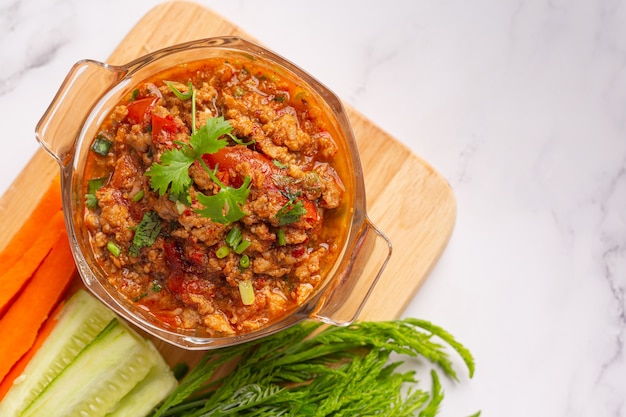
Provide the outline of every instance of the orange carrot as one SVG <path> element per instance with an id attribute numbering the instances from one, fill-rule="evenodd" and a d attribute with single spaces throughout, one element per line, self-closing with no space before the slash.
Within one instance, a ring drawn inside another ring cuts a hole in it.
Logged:
<path id="1" fill-rule="evenodd" d="M 48 213 L 49 217 L 47 221 L 39 224 L 38 234 L 29 245 L 31 245 L 13 265 L 0 273 L 0 317 L 4 314 L 11 303 L 26 284 L 47 255 L 51 251 L 53 246 L 62 234 L 65 235 L 65 225 L 62 211 L 57 210 L 56 213 Z"/>
<path id="2" fill-rule="evenodd" d="M 0 382 L 0 402 L 12 386 L 15 379 L 21 375 L 32 358 L 41 347 L 52 331 L 55 327 L 58 321 L 60 312 L 65 304 L 65 300 L 63 300 L 57 304 L 56 308 L 40 329 L 33 345 L 28 351 L 11 369 L 4 379 Z"/>
<path id="3" fill-rule="evenodd" d="M 42 225 L 46 224 L 53 215 L 62 208 L 62 203 L 60 183 L 60 177 L 58 174 L 52 181 L 49 187 L 31 213 L 28 218 L 17 232 L 11 239 L 7 245 L 0 253 L 0 264 L 5 269 L 13 265 L 29 247 L 40 232 Z"/>
<path id="4" fill-rule="evenodd" d="M 41 326 L 60 299 L 75 275 L 76 269 L 67 236 L 64 232 L 59 238 L 48 255 L 33 276 L 31 280 L 5 314 L 0 320 L 0 381 L 4 378 L 17 361 L 32 347 Z"/>

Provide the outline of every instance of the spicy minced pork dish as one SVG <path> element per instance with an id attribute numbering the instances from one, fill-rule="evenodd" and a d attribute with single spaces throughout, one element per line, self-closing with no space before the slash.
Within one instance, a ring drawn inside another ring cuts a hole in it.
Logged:
<path id="1" fill-rule="evenodd" d="M 304 303 L 318 287 L 337 258 L 344 241 L 350 211 L 346 206 L 348 190 L 342 180 L 347 168 L 338 136 L 329 118 L 311 93 L 270 69 L 255 64 L 216 58 L 167 70 L 141 83 L 111 111 L 94 138 L 85 171 L 85 223 L 95 258 L 116 291 L 170 329 L 212 337 L 232 336 L 247 333 L 271 324 Z"/>

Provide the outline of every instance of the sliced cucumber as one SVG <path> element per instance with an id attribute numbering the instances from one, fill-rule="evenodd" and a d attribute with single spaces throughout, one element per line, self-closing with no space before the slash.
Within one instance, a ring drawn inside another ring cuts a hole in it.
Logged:
<path id="1" fill-rule="evenodd" d="M 139 382 L 143 380 L 157 361 L 155 350 L 149 348 L 143 339 L 115 317 L 100 334 L 88 345 L 80 353 L 35 399 L 21 414 L 24 417 L 44 416 L 49 417 L 76 417 L 104 416 L 115 408 L 116 404 Z"/>
<path id="2" fill-rule="evenodd" d="M 38 396 L 51 381 L 98 335 L 115 316 L 113 312 L 85 291 L 79 290 L 64 305 L 54 329 L 31 360 L 20 377 L 15 382 L 0 404 L 0 416 L 9 417 L 19 416 L 31 401 Z"/>
<path id="3" fill-rule="evenodd" d="M 157 354 L 157 363 L 152 368 L 144 380 L 138 383 L 125 397 L 121 399 L 114 411 L 108 414 L 107 417 L 141 417 L 147 415 L 169 395 L 173 392 L 178 383 L 172 371 L 151 342 L 146 342 Z"/>

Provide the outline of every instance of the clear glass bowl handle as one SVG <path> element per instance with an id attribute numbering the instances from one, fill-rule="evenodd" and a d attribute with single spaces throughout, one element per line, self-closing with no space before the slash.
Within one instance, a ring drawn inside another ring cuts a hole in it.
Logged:
<path id="1" fill-rule="evenodd" d="M 366 218 L 353 249 L 344 261 L 347 265 L 340 276 L 335 278 L 330 288 L 326 289 L 317 304 L 316 309 L 311 316 L 316 319 L 332 325 L 348 325 L 356 320 L 382 273 L 392 253 L 392 245 L 388 238 Z"/>
<path id="2" fill-rule="evenodd" d="M 70 161 L 74 151 L 76 139 L 80 130 L 94 105 L 102 95 L 106 93 L 114 84 L 122 78 L 126 71 L 124 68 L 110 65 L 92 60 L 83 60 L 76 63 L 69 72 L 53 100 L 36 127 L 36 138 L 43 148 L 55 158 L 63 168 Z"/>

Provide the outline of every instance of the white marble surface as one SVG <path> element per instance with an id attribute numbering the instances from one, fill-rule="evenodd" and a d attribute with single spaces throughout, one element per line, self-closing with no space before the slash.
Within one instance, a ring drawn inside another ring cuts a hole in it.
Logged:
<path id="1" fill-rule="evenodd" d="M 364 0 L 303 2 L 242 0 L 233 2 L 205 0 L 201 1 L 240 26 L 262 42 L 306 68 L 352 105 L 436 167 L 452 184 L 458 203 L 458 220 L 452 239 L 440 262 L 405 314 L 440 323 L 470 348 L 478 361 L 475 379 L 447 385 L 441 416 L 466 416 L 482 408 L 484 416 L 565 416 L 569 417 L 626 416 L 626 0 L 565 0 L 389 1 Z M 37 148 L 32 130 L 71 65 L 80 58 L 105 59 L 128 31 L 157 1 L 0 0 L 0 144 L 0 192 L 4 191 Z"/>

